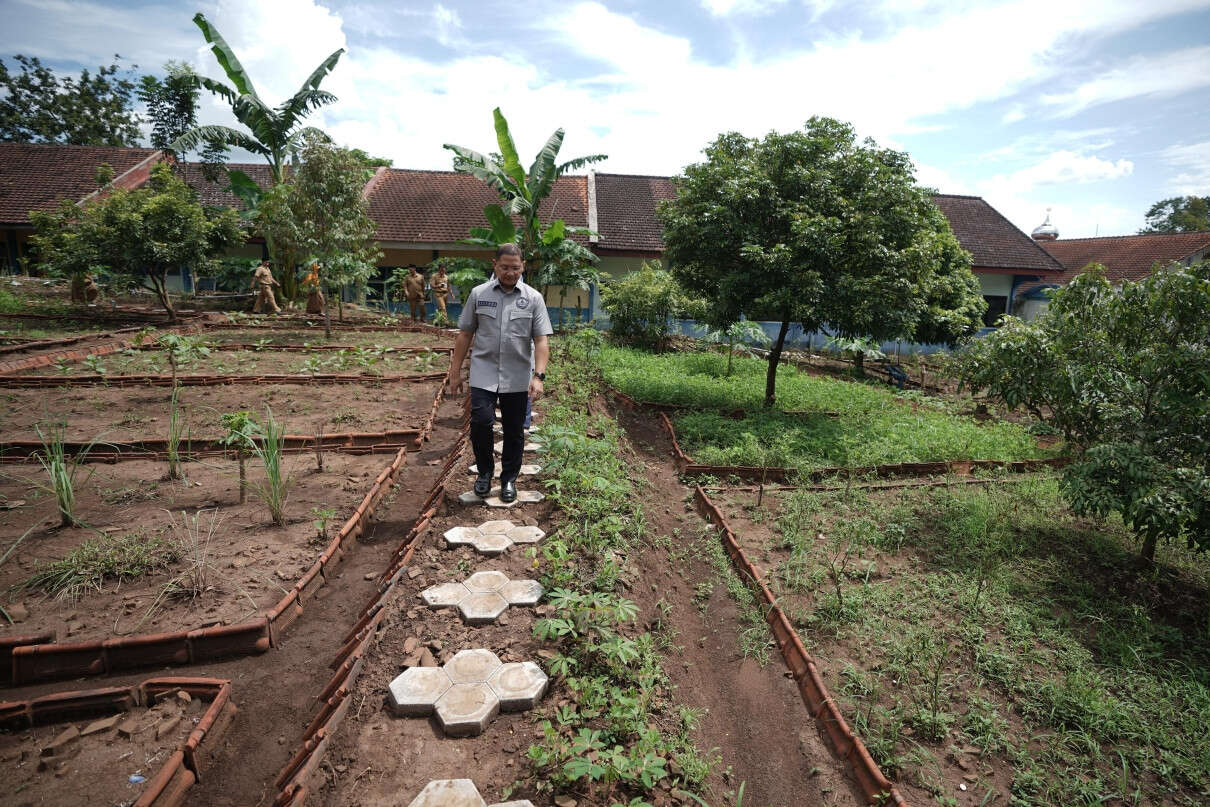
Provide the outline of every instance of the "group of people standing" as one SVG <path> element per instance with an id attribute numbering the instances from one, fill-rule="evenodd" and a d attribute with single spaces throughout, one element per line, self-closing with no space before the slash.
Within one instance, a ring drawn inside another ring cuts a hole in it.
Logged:
<path id="1" fill-rule="evenodd" d="M 253 275 L 252 285 L 257 294 L 253 308 L 254 313 L 280 313 L 281 309 L 276 301 L 273 286 L 280 287 L 280 283 L 274 278 L 268 260 L 264 260 L 256 268 Z M 306 308 L 307 314 L 318 314 L 323 312 L 325 299 L 321 287 L 318 263 L 313 263 L 308 274 L 302 279 L 302 289 L 308 293 Z"/>
<path id="2" fill-rule="evenodd" d="M 409 305 L 411 320 L 422 322 L 426 321 L 426 277 L 416 265 L 410 265 L 408 274 L 403 281 L 403 291 Z M 427 285 L 431 290 L 434 302 L 441 317 L 448 318 L 446 306 L 450 291 L 450 282 L 444 266 L 439 265 L 427 280 Z"/>

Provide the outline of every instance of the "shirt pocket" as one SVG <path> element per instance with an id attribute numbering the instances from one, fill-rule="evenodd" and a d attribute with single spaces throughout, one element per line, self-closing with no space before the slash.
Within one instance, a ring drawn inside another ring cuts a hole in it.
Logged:
<path id="1" fill-rule="evenodd" d="M 477 307 L 476 316 L 480 318 L 485 318 L 484 324 L 494 329 L 498 316 L 498 312 L 495 307 L 487 306 Z"/>
<path id="2" fill-rule="evenodd" d="M 532 332 L 533 313 L 529 311 L 518 310 L 514 309 L 509 314 L 508 328 L 507 332 L 509 336 L 516 337 L 529 337 Z"/>

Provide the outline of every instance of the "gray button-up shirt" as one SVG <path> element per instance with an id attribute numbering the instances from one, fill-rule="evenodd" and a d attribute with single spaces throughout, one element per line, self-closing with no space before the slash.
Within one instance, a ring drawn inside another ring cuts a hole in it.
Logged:
<path id="1" fill-rule="evenodd" d="M 505 291 L 495 277 L 475 287 L 465 300 L 458 324 L 459 330 L 475 332 L 472 345 L 469 379 L 470 386 L 501 393 L 528 391 L 533 369 L 533 341 L 536 337 L 553 333 L 545 303 L 541 293 L 519 280 L 512 291 Z"/>

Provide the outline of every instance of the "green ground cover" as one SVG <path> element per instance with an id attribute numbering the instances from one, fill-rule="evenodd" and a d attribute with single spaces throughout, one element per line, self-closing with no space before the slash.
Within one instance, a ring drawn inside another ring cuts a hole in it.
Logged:
<path id="1" fill-rule="evenodd" d="M 1075 517 L 1062 501 L 1055 478 L 1038 478 L 1012 484 L 889 491 L 797 492 L 744 506 L 750 519 L 771 529 L 772 584 L 854 727 L 888 775 L 926 790 L 941 804 L 1087 805 L 1100 804 L 1205 804 L 1210 788 L 1210 629 L 1207 606 L 1210 563 L 1179 545 L 1161 546 L 1154 568 L 1139 565 L 1136 541 L 1118 521 L 1098 523 Z"/>
<path id="2" fill-rule="evenodd" d="M 808 375 L 786 365 L 778 368 L 777 408 L 769 412 L 763 409 L 766 364 L 758 359 L 735 358 L 731 376 L 726 375 L 726 357 L 713 353 L 650 354 L 623 348 L 606 348 L 601 361 L 608 383 L 639 400 L 704 407 L 702 411 L 679 413 L 673 419 L 683 449 L 699 463 L 722 465 L 769 465 L 808 469 L 830 466 L 859 466 L 888 463 L 973 459 L 1017 460 L 1042 456 L 1034 438 L 1021 426 L 998 422 L 981 423 L 949 413 L 946 402 L 916 397 L 913 406 L 883 385 Z M 708 409 L 747 409 L 747 418 L 735 420 Z"/>

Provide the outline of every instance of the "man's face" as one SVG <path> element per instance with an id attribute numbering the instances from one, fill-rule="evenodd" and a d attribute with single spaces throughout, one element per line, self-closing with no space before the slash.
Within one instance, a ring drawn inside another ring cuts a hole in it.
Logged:
<path id="1" fill-rule="evenodd" d="M 520 279 L 523 273 L 523 263 L 519 255 L 506 254 L 494 259 L 493 264 L 494 273 L 501 286 L 507 289 L 513 288 Z"/>

